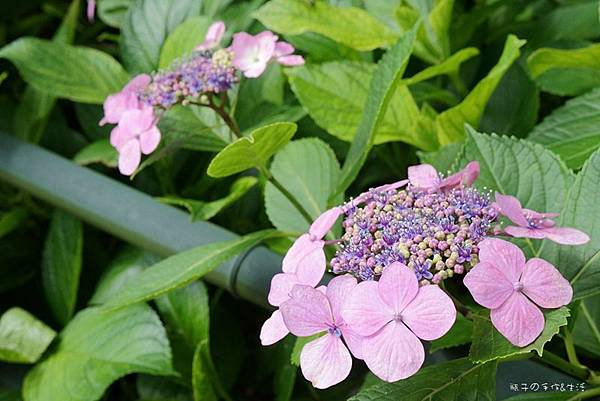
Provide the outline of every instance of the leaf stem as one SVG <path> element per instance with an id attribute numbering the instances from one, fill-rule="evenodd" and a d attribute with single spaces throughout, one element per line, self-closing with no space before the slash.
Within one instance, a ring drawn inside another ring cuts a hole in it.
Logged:
<path id="1" fill-rule="evenodd" d="M 280 183 L 275 178 L 268 170 L 265 166 L 260 166 L 259 169 L 263 176 L 275 186 L 294 206 L 309 224 L 313 223 L 313 219 L 311 216 L 295 197 Z"/>
<path id="2" fill-rule="evenodd" d="M 191 101 L 187 104 L 191 104 L 203 107 L 207 107 L 215 111 L 230 129 L 233 134 L 238 138 L 240 138 L 243 136 L 237 124 L 234 120 L 225 109 L 225 105 L 227 102 L 227 97 L 225 93 L 225 96 L 221 96 L 221 101 L 219 105 L 214 102 L 212 95 L 208 97 L 208 103 L 204 103 L 195 101 Z"/>
<path id="3" fill-rule="evenodd" d="M 571 334 L 567 327 L 563 327 L 563 339 L 568 359 L 571 364 L 584 367 L 580 362 L 577 356 L 575 348 Z"/>
<path id="4" fill-rule="evenodd" d="M 588 399 L 595 396 L 600 395 L 600 387 L 597 387 L 590 389 L 580 393 L 575 399 L 577 400 L 581 400 Z"/>
<path id="5" fill-rule="evenodd" d="M 570 375 L 578 378 L 585 381 L 589 381 L 595 377 L 591 371 L 587 367 L 579 366 L 575 365 L 553 353 L 544 349 L 542 358 L 536 355 L 535 356 L 536 359 L 546 364 L 556 368 Z"/>

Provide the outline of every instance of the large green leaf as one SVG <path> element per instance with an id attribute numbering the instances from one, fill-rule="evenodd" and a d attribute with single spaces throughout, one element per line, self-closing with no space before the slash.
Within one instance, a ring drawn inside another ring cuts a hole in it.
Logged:
<path id="1" fill-rule="evenodd" d="M 544 345 L 551 340 L 554 335 L 558 334 L 560 327 L 565 326 L 570 313 L 568 307 L 562 307 L 555 310 L 548 310 L 544 312 L 545 324 L 543 331 L 537 339 L 531 344 L 525 347 L 517 347 L 513 345 L 494 327 L 489 319 L 489 314 L 474 315 L 473 339 L 469 355 L 470 359 L 477 363 L 487 362 L 496 359 L 528 353 L 534 351 L 542 357 Z"/>
<path id="2" fill-rule="evenodd" d="M 107 308 L 113 309 L 152 299 L 186 285 L 202 277 L 239 253 L 257 244 L 273 234 L 273 230 L 263 230 L 233 240 L 209 244 L 185 251 L 163 260 L 148 268 L 138 275 L 136 280 L 127 282 L 118 293 L 105 304 Z"/>
<path id="3" fill-rule="evenodd" d="M 581 94 L 600 85 L 600 66 L 598 62 L 600 58 L 600 44 L 595 44 L 584 48 L 567 50 L 547 48 L 538 49 L 529 56 L 528 63 L 531 75 L 543 90 L 554 94 L 572 96 Z"/>
<path id="4" fill-rule="evenodd" d="M 102 0 L 97 3 L 97 12 L 100 19 L 106 24 L 112 27 L 119 28 L 122 24 L 127 12 L 128 8 L 133 4 L 134 0 Z"/>
<path id="5" fill-rule="evenodd" d="M 255 17 L 268 28 L 280 33 L 290 35 L 300 34 L 306 32 L 312 32 L 321 34 L 351 48 L 365 51 L 388 46 L 395 42 L 398 36 L 382 23 L 362 9 L 353 7 L 336 7 L 323 2 L 317 2 L 313 4 L 304 0 L 271 0 L 254 13 Z"/>
<path id="6" fill-rule="evenodd" d="M 362 113 L 362 118 L 343 165 L 342 172 L 339 182 L 331 198 L 343 193 L 355 179 L 363 165 L 375 141 L 375 135 L 383 121 L 387 109 L 400 82 L 413 48 L 417 24 L 411 30 L 405 33 L 402 37 L 382 58 L 378 64 L 371 81 L 368 95 Z"/>
<path id="7" fill-rule="evenodd" d="M 248 176 L 250 177 L 242 177 L 236 180 L 231 186 L 229 194 L 222 198 L 207 202 L 198 200 L 181 198 L 172 196 L 162 197 L 157 199 L 163 203 L 181 206 L 186 208 L 190 214 L 192 221 L 204 220 L 208 220 L 224 209 L 228 207 L 244 196 L 258 181 L 256 177 Z"/>
<path id="8" fill-rule="evenodd" d="M 582 167 L 584 163 L 593 152 L 600 147 L 600 88 L 596 88 L 590 92 L 570 100 L 563 106 L 554 110 L 552 114 L 546 117 L 543 122 L 536 126 L 529 136 L 530 140 L 540 143 L 559 155 L 570 168 L 578 169 Z"/>
<path id="9" fill-rule="evenodd" d="M 128 79 L 128 75 L 117 61 L 109 55 L 101 51 L 85 47 L 78 47 L 31 37 L 23 37 L 11 43 L 0 50 L 0 57 L 8 59 L 16 65 L 24 80 L 38 91 L 57 97 L 64 98 L 83 103 L 102 103 L 109 94 L 119 91 Z"/>
<path id="10" fill-rule="evenodd" d="M 58 346 L 51 355 L 29 372 L 24 381 L 23 392 L 25 401 L 45 401 L 50 400 L 73 401 L 91 401 L 98 400 L 109 385 L 120 377 L 134 372 L 161 375 L 174 375 L 171 365 L 171 353 L 165 331 L 158 317 L 152 309 L 143 303 L 114 311 L 105 311 L 98 308 L 89 308 L 80 312 L 69 324 L 59 336 Z"/>
<path id="11" fill-rule="evenodd" d="M 180 24 L 166 39 L 160 52 L 159 67 L 164 68 L 168 67 L 174 60 L 189 53 L 202 42 L 212 20 L 204 16 L 193 17 Z"/>
<path id="12" fill-rule="evenodd" d="M 15 363 L 35 363 L 53 340 L 56 334 L 52 329 L 26 311 L 18 307 L 14 307 L 5 312 L 0 319 L 0 360 Z"/>
<path id="13" fill-rule="evenodd" d="M 340 168 L 334 153 L 329 146 L 318 138 L 308 138 L 291 142 L 275 156 L 270 171 L 274 178 L 285 187 L 314 219 L 328 209 L 328 199 L 339 178 Z M 309 224 L 290 201 L 272 183 L 268 182 L 265 189 L 265 204 L 267 215 L 275 227 L 282 231 L 305 232 Z"/>
<path id="14" fill-rule="evenodd" d="M 452 401 L 456 400 L 465 401 L 490 401 L 495 399 L 496 385 L 495 381 L 497 362 L 474 365 L 467 357 L 432 365 L 422 369 L 412 377 L 393 383 L 383 383 L 370 386 L 348 400 L 351 401 Z"/>
<path id="15" fill-rule="evenodd" d="M 290 141 L 296 131 L 297 127 L 295 123 L 275 123 L 254 130 L 250 135 L 239 139 L 226 147 L 214 157 L 209 166 L 207 172 L 210 176 L 217 177 L 225 177 L 254 167 L 265 168 L 270 158 L 278 151 Z"/>
<path id="16" fill-rule="evenodd" d="M 133 74 L 152 71 L 158 68 L 161 48 L 166 38 L 181 23 L 189 18 L 200 14 L 201 0 L 135 0 L 128 10 L 121 27 L 121 46 L 123 61 L 129 72 Z M 200 43 L 203 38 L 199 38 Z"/>
<path id="17" fill-rule="evenodd" d="M 599 295 L 581 300 L 578 306 L 579 310 L 576 315 L 576 319 L 572 335 L 574 343 L 583 350 L 600 358 L 600 296 Z"/>
<path id="18" fill-rule="evenodd" d="M 42 262 L 42 279 L 45 296 L 54 316 L 63 326 L 69 321 L 75 309 L 79 284 L 79 278 L 82 266 L 83 232 L 82 223 L 75 217 L 57 208 L 53 214 L 45 244 Z"/>
<path id="19" fill-rule="evenodd" d="M 439 350 L 467 344 L 471 341 L 473 334 L 473 322 L 459 313 L 456 317 L 456 321 L 450 330 L 443 336 L 438 339 L 431 341 L 429 350 L 430 354 Z"/>
<path id="20" fill-rule="evenodd" d="M 209 356 L 210 353 L 208 341 L 206 340 L 198 344 L 193 357 L 192 372 L 192 387 L 195 401 L 217 401 L 218 399 L 212 384 L 211 377 L 211 373 L 214 373 L 214 367 Z"/>
<path id="21" fill-rule="evenodd" d="M 445 145 L 454 142 L 460 142 L 464 137 L 464 124 L 467 123 L 477 127 L 483 114 L 485 105 L 505 73 L 519 56 L 521 47 L 526 43 L 513 35 L 509 35 L 506 40 L 502 54 L 498 62 L 490 71 L 487 76 L 480 81 L 478 83 L 461 103 L 445 111 L 438 116 L 436 120 L 436 127 L 439 143 Z"/>

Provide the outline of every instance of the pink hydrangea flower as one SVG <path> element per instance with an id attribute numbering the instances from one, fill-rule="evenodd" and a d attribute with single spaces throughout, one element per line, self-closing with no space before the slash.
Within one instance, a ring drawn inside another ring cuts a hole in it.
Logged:
<path id="1" fill-rule="evenodd" d="M 121 173 L 125 175 L 130 175 L 136 170 L 140 163 L 141 159 L 141 154 L 149 154 L 157 148 L 161 138 L 161 134 L 156 125 L 154 113 L 152 107 L 145 107 L 142 109 L 133 109 L 125 111 L 121 117 L 117 126 L 111 131 L 110 142 L 119 152 L 118 166 Z"/>
<path id="2" fill-rule="evenodd" d="M 135 77 L 118 93 L 108 96 L 104 102 L 104 117 L 100 120 L 99 125 L 102 126 L 107 123 L 115 124 L 119 122 L 124 113 L 129 110 L 140 109 L 143 107 L 138 97 L 137 93 L 146 87 L 151 81 L 151 77 L 146 74 L 140 74 Z"/>
<path id="3" fill-rule="evenodd" d="M 409 167 L 408 172 L 409 180 L 412 185 L 417 188 L 430 191 L 445 190 L 451 189 L 462 186 L 470 186 L 478 178 L 480 171 L 479 162 L 473 161 L 468 163 L 464 169 L 444 179 L 441 179 L 436 169 L 432 166 L 428 164 L 423 164 Z"/>
<path id="4" fill-rule="evenodd" d="M 490 314 L 492 325 L 515 346 L 523 347 L 531 343 L 541 334 L 545 323 L 543 314 L 540 308 L 557 308 L 572 302 L 572 289 L 569 283 L 552 264 L 538 258 L 533 258 L 526 262 L 524 254 L 515 244 L 499 239 L 486 239 L 479 244 L 479 263 L 464 277 L 464 283 L 477 303 L 492 310 Z"/>
<path id="5" fill-rule="evenodd" d="M 285 323 L 291 333 L 297 336 L 309 336 L 324 332 L 324 335 L 306 344 L 301 351 L 300 360 L 301 369 L 304 377 L 312 383 L 314 387 L 322 389 L 335 385 L 345 379 L 351 371 L 352 359 L 349 350 L 357 357 L 361 357 L 361 346 L 362 340 L 344 321 L 341 315 L 341 307 L 357 283 L 354 277 L 346 275 L 337 277 L 331 280 L 324 292 L 307 285 L 297 285 L 292 288 L 290 299 L 280 305 L 280 309 Z"/>
<path id="6" fill-rule="evenodd" d="M 226 30 L 225 24 L 221 21 L 217 21 L 212 24 L 208 29 L 203 43 L 197 46 L 195 50 L 202 51 L 207 50 L 218 47 Z"/>
<path id="7" fill-rule="evenodd" d="M 504 229 L 505 233 L 513 237 L 520 238 L 530 238 L 541 239 L 546 238 L 560 244 L 569 245 L 579 245 L 587 243 L 590 239 L 588 235 L 579 230 L 573 228 L 559 227 L 555 227 L 555 221 L 551 219 L 560 215 L 556 213 L 541 213 L 528 209 L 522 208 L 521 204 L 518 199 L 512 196 L 496 193 L 496 203 L 495 205 L 500 213 L 509 219 L 518 226 L 509 226 Z"/>
<path id="8" fill-rule="evenodd" d="M 395 262 L 385 268 L 379 281 L 363 281 L 353 289 L 343 307 L 342 316 L 344 320 L 354 332 L 364 337 L 362 341 L 362 356 L 370 370 L 382 380 L 393 382 L 411 376 L 419 370 L 424 360 L 424 349 L 420 340 L 434 340 L 444 335 L 452 326 L 456 317 L 456 310 L 450 297 L 436 285 L 427 285 L 420 287 L 413 271 L 401 263 Z"/>

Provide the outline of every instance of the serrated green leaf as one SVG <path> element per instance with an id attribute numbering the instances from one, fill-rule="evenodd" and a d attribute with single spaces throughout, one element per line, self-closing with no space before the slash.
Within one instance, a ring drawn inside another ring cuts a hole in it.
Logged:
<path id="1" fill-rule="evenodd" d="M 383 383 L 374 385 L 367 388 L 347 401 L 451 401 L 457 400 L 464 401 L 490 401 L 495 399 L 496 387 L 496 362 L 475 365 L 467 358 L 463 358 L 432 365 L 422 369 L 413 376 L 394 383 Z"/>
<path id="2" fill-rule="evenodd" d="M 520 54 L 520 49 L 526 42 L 513 35 L 509 35 L 506 40 L 502 54 L 498 62 L 490 71 L 487 76 L 478 83 L 461 103 L 441 113 L 436 120 L 436 126 L 438 138 L 441 145 L 445 145 L 454 142 L 461 141 L 464 137 L 464 124 L 467 123 L 474 126 L 477 126 L 483 114 L 485 105 L 503 76 Z"/>
<path id="3" fill-rule="evenodd" d="M 74 156 L 73 161 L 78 164 L 85 165 L 96 163 L 101 163 L 108 167 L 116 167 L 118 162 L 118 152 L 110 143 L 108 139 L 104 139 L 91 143 L 82 149 Z"/>
<path id="4" fill-rule="evenodd" d="M 120 377 L 134 372 L 161 375 L 174 375 L 171 365 L 171 353 L 165 331 L 157 315 L 146 305 L 140 304 L 114 311 L 104 311 L 98 308 L 89 308 L 80 312 L 59 335 L 57 347 L 51 355 L 28 373 L 24 381 L 23 390 L 24 399 L 31 401 L 59 400 L 64 401 L 91 401 L 98 400 L 109 385 Z"/>
<path id="5" fill-rule="evenodd" d="M 418 155 L 421 162 L 433 165 L 437 171 L 444 173 L 451 171 L 454 164 L 458 162 L 464 149 L 464 143 L 452 143 L 435 152 L 417 152 Z"/>
<path id="6" fill-rule="evenodd" d="M 73 315 L 75 308 L 82 264 L 83 240 L 83 227 L 81 222 L 73 216 L 57 208 L 53 214 L 45 244 L 42 260 L 42 279 L 45 296 L 55 318 L 64 326 Z"/>
<path id="7" fill-rule="evenodd" d="M 40 357 L 54 338 L 56 334 L 52 329 L 26 311 L 17 307 L 13 307 L 5 312 L 0 319 L 0 360 L 13 363 L 35 363 Z"/>
<path id="8" fill-rule="evenodd" d="M 38 91 L 57 97 L 64 98 L 78 102 L 101 104 L 110 93 L 118 92 L 129 79 L 128 75 L 117 61 L 109 55 L 101 51 L 86 47 L 80 47 L 29 37 L 23 37 L 0 49 L 0 57 L 8 59 L 15 64 L 24 80 Z"/>
<path id="9" fill-rule="evenodd" d="M 292 123 L 275 123 L 254 130 L 250 135 L 241 138 L 226 147 L 213 158 L 207 170 L 208 175 L 215 177 L 223 177 L 238 173 L 254 167 L 265 168 L 270 158 L 291 140 L 297 128 L 296 124 Z"/>
<path id="10" fill-rule="evenodd" d="M 600 358 L 600 296 L 595 296 L 581 300 L 578 306 L 579 310 L 576 315 L 576 319 L 572 335 L 575 345 L 581 349 Z"/>
<path id="11" fill-rule="evenodd" d="M 97 10 L 98 16 L 102 22 L 112 27 L 116 28 L 120 28 L 126 15 L 128 8 L 133 4 L 134 0 L 102 0 L 97 3 Z"/>
<path id="12" fill-rule="evenodd" d="M 263 230 L 233 240 L 213 243 L 188 250 L 167 258 L 148 268 L 138 275 L 136 281 L 131 281 L 124 285 L 120 292 L 105 304 L 106 309 L 114 309 L 152 299 L 186 285 L 200 278 L 239 253 L 257 244 L 274 233 L 274 230 Z"/>
<path id="13" fill-rule="evenodd" d="M 525 347 L 517 347 L 511 344 L 492 324 L 487 313 L 480 315 L 474 315 L 473 335 L 473 339 L 469 354 L 469 358 L 477 363 L 481 363 L 516 355 L 528 353 L 534 351 L 541 357 L 543 354 L 543 349 L 546 343 L 550 341 L 559 331 L 561 327 L 567 324 L 567 319 L 570 315 L 569 309 L 565 306 L 555 310 L 548 310 L 544 311 L 545 325 L 543 330 L 539 337 L 531 344 Z"/>
<path id="14" fill-rule="evenodd" d="M 431 341 L 430 345 L 429 352 L 433 353 L 439 350 L 448 348 L 467 344 L 471 341 L 473 334 L 473 323 L 468 319 L 459 313 L 456 317 L 456 321 L 450 330 L 445 335 L 438 339 Z"/>
<path id="15" fill-rule="evenodd" d="M 394 43 L 398 36 L 382 23 L 362 9 L 353 7 L 338 7 L 330 5 L 325 2 L 318 2 L 312 3 L 302 0 L 272 0 L 255 12 L 254 16 L 268 28 L 282 34 L 295 35 L 310 32 L 318 33 L 354 49 L 363 51 L 370 50 L 380 47 L 385 47 Z"/>
<path id="16" fill-rule="evenodd" d="M 208 220 L 243 197 L 258 181 L 256 177 L 241 177 L 232 184 L 228 195 L 222 198 L 213 201 L 207 202 L 191 199 L 186 199 L 172 196 L 164 197 L 159 197 L 158 200 L 164 203 L 168 204 L 181 206 L 186 208 L 190 214 L 192 221 L 204 220 Z"/>
<path id="17" fill-rule="evenodd" d="M 211 21 L 208 17 L 202 16 L 197 16 L 189 19 L 180 24 L 166 39 L 160 51 L 159 68 L 167 68 L 174 60 L 187 54 L 194 50 L 203 41 Z"/>
<path id="18" fill-rule="evenodd" d="M 402 83 L 406 85 L 412 85 L 419 82 L 427 80 L 440 75 L 452 75 L 457 74 L 460 68 L 461 64 L 479 54 L 479 49 L 472 47 L 468 47 L 458 51 L 443 61 L 436 65 L 425 68 L 409 78 L 402 79 Z"/>
<path id="19" fill-rule="evenodd" d="M 411 30 L 405 33 L 402 37 L 382 58 L 378 64 L 371 81 L 368 95 L 363 109 L 361 122 L 358 127 L 357 132 L 345 159 L 339 183 L 330 199 L 334 198 L 344 192 L 355 179 L 363 165 L 374 143 L 376 133 L 383 120 L 388 107 L 404 72 L 414 45 L 415 33 L 418 28 L 417 24 Z"/>
<path id="20" fill-rule="evenodd" d="M 573 96 L 581 94 L 600 85 L 600 66 L 597 61 L 600 57 L 600 44 L 595 44 L 584 48 L 576 49 L 560 49 L 544 48 L 538 49 L 529 56 L 527 61 L 531 75 L 543 91 L 563 96 Z"/>
<path id="21" fill-rule="evenodd" d="M 270 171 L 273 177 L 287 189 L 304 208 L 312 218 L 316 218 L 328 208 L 328 200 L 339 178 L 340 168 L 334 153 L 329 146 L 318 138 L 307 138 L 288 143 L 274 158 Z M 265 206 L 267 215 L 275 227 L 282 231 L 305 232 L 309 224 L 291 202 L 272 183 L 267 182 L 265 189 Z"/>
<path id="22" fill-rule="evenodd" d="M 541 144 L 560 156 L 570 168 L 577 169 L 582 167 L 584 163 L 593 152 L 600 147 L 600 88 L 596 88 L 590 92 L 570 100 L 563 106 L 556 109 L 539 124 L 529 135 L 530 140 Z"/>

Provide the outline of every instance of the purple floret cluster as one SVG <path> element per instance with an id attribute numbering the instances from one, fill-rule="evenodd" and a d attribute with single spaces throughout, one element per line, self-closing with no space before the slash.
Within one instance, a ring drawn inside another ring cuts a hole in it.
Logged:
<path id="1" fill-rule="evenodd" d="M 456 274 L 462 274 L 478 262 L 478 245 L 491 231 L 498 218 L 498 213 L 492 205 L 489 194 L 480 192 L 470 186 L 433 192 L 409 186 L 404 190 L 372 191 L 363 206 L 359 207 L 351 202 L 345 206 L 344 232 L 339 249 L 330 264 L 334 273 L 350 273 L 360 280 L 372 280 L 379 277 L 385 267 L 395 262 L 400 262 L 413 269 L 421 284 L 437 283 Z"/>

